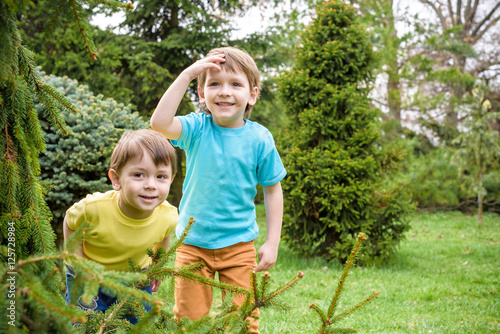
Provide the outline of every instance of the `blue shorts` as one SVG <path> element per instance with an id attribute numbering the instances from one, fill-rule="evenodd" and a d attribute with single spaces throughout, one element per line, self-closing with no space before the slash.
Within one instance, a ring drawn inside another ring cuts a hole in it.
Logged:
<path id="1" fill-rule="evenodd" d="M 104 312 L 111 306 L 117 302 L 117 298 L 115 296 L 104 293 L 100 287 L 98 293 L 89 303 L 84 303 L 81 296 L 82 292 L 78 293 L 78 300 L 72 303 L 70 292 L 74 286 L 75 280 L 75 274 L 72 268 L 68 266 L 65 266 L 66 274 L 66 285 L 67 287 L 65 297 L 66 304 L 69 305 L 74 304 L 85 311 L 100 311 Z M 135 324 L 137 323 L 138 319 L 134 316 L 135 317 L 125 317 L 130 323 Z M 141 290 L 148 292 L 151 296 L 152 292 L 151 288 L 148 284 L 147 286 L 142 288 Z M 151 312 L 152 308 L 148 303 L 144 303 L 143 305 L 147 312 Z"/>

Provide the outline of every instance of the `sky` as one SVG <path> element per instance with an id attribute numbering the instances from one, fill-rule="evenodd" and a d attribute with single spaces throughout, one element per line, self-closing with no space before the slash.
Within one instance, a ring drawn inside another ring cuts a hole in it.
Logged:
<path id="1" fill-rule="evenodd" d="M 232 20 L 236 28 L 233 37 L 237 39 L 242 38 L 249 34 L 264 30 L 265 28 L 269 26 L 269 19 L 275 13 L 262 6 L 256 6 L 249 9 L 243 17 L 238 17 Z M 110 17 L 103 14 L 96 14 L 90 23 L 97 25 L 102 29 L 106 29 L 108 26 L 115 27 L 119 25 L 124 19 L 125 12 L 123 11 L 114 14 Z M 424 7 L 416 0 L 395 0 L 394 3 L 395 13 L 402 13 L 405 7 L 409 7 L 411 13 L 422 13 Z M 277 10 L 285 10 L 290 7 L 290 0 L 285 0 L 280 3 Z M 306 24 L 309 19 L 308 15 L 305 15 L 304 20 Z M 397 31 L 404 30 L 404 26 L 400 26 Z"/>
<path id="2" fill-rule="evenodd" d="M 236 28 L 234 32 L 233 38 L 237 39 L 245 37 L 245 36 L 256 32 L 265 30 L 265 28 L 269 26 L 269 19 L 275 13 L 262 6 L 256 6 L 249 9 L 244 16 L 231 19 Z M 124 21 L 125 15 L 125 11 L 122 11 L 109 16 L 102 14 L 95 15 L 91 21 L 91 24 L 96 25 L 104 30 L 109 27 L 117 27 L 120 23 Z M 277 10 L 285 10 L 290 7 L 289 0 L 285 0 L 280 3 Z M 304 20 L 308 20 L 307 16 Z"/>

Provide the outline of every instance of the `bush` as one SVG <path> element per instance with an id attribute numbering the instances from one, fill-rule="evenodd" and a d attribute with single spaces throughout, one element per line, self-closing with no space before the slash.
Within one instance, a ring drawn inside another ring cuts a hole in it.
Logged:
<path id="1" fill-rule="evenodd" d="M 395 250 L 409 226 L 406 216 L 412 208 L 409 198 L 404 189 L 383 187 L 384 166 L 392 166 L 390 154 L 400 161 L 399 151 L 391 151 L 377 145 L 379 134 L 374 128 L 379 111 L 369 108 L 368 87 L 375 56 L 366 34 L 358 24 L 354 8 L 339 1 L 329 1 L 318 5 L 317 17 L 304 33 L 301 45 L 297 50 L 295 65 L 291 71 L 283 76 L 279 90 L 290 118 L 287 128 L 278 140 L 288 174 L 283 183 L 285 198 L 285 217 L 283 227 L 283 238 L 288 245 L 299 253 L 308 256 L 319 255 L 329 260 L 336 259 L 344 260 L 345 256 L 354 245 L 358 232 L 364 232 L 369 236 L 361 262 L 372 263 L 386 259 Z"/>
<path id="2" fill-rule="evenodd" d="M 132 113 L 130 107 L 119 104 L 113 99 L 104 99 L 102 95 L 94 95 L 87 86 L 78 85 L 77 81 L 66 77 L 46 76 L 44 82 L 53 86 L 62 93 L 78 108 L 79 112 L 62 111 L 69 130 L 67 135 L 53 131 L 45 121 L 41 122 L 47 149 L 40 155 L 41 179 L 49 182 L 50 188 L 45 199 L 54 216 L 53 227 L 60 238 L 62 234 L 62 222 L 66 211 L 74 202 L 78 201 L 90 193 L 98 191 L 103 192 L 111 189 L 107 175 L 111 154 L 117 142 L 125 130 L 140 129 L 149 126 L 137 113 Z M 36 102 L 35 107 L 40 114 L 41 105 Z"/>
<path id="3" fill-rule="evenodd" d="M 457 165 L 451 161 L 454 153 L 453 147 L 438 147 L 426 154 L 413 153 L 413 146 L 409 144 L 405 170 L 398 174 L 392 181 L 396 184 L 405 185 L 419 209 L 428 210 L 460 210 L 464 212 L 474 212 L 477 208 L 477 192 L 474 185 L 475 170 L 466 170 L 461 174 Z M 485 211 L 500 212 L 500 182 L 499 169 L 484 174 L 483 185 L 487 193 L 483 199 Z"/>

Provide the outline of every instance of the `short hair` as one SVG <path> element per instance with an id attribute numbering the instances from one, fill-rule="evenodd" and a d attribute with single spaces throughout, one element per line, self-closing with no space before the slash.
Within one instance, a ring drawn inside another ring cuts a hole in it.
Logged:
<path id="1" fill-rule="evenodd" d="M 142 129 L 140 130 L 128 131 L 123 134 L 113 151 L 111 158 L 110 167 L 112 169 L 119 173 L 121 170 L 129 161 L 140 160 L 144 157 L 145 152 L 149 153 L 156 167 L 163 166 L 171 166 L 172 178 L 175 176 L 177 164 L 176 153 L 171 143 L 161 133 L 147 129 Z"/>
<path id="2" fill-rule="evenodd" d="M 227 71 L 233 73 L 241 70 L 247 76 L 250 86 L 250 90 L 257 86 L 260 94 L 261 85 L 260 76 L 260 72 L 253 58 L 244 50 L 234 47 L 221 47 L 212 49 L 207 55 L 206 57 L 221 54 L 225 54 L 225 62 L 221 63 L 221 67 Z M 205 84 L 207 75 L 207 71 L 203 71 L 198 77 L 198 87 L 203 88 Z M 247 120 L 250 116 L 253 106 L 247 104 L 244 115 Z M 205 113 L 212 115 L 206 106 L 204 109 Z"/>

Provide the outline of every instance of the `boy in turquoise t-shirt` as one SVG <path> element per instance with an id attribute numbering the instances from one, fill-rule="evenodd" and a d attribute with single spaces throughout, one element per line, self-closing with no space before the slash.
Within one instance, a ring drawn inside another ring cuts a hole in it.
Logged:
<path id="1" fill-rule="evenodd" d="M 276 262 L 281 231 L 283 210 L 283 198 L 280 181 L 287 175 L 275 146 L 271 133 L 261 125 L 248 120 L 251 110 L 258 98 L 260 87 L 260 74 L 254 60 L 245 51 L 230 47 L 213 49 L 204 59 L 198 61 L 183 71 L 162 97 L 151 119 L 152 128 L 163 134 L 186 152 L 186 176 L 183 187 L 183 195 L 180 205 L 179 223 L 176 229 L 177 236 L 181 235 L 191 215 L 196 221 L 184 243 L 177 252 L 176 265 L 180 266 L 203 261 L 208 265 L 199 273 L 212 279 L 217 271 L 221 281 L 249 289 L 251 271 L 264 271 L 273 267 Z M 212 302 L 212 288 L 179 279 L 177 283 L 174 312 L 176 318 L 188 317 L 194 321 L 209 313 Z M 267 240 L 258 252 L 259 264 L 255 263 L 256 253 L 253 241 L 258 235 L 254 199 L 257 192 L 256 187 L 260 183 L 264 188 L 267 225 Z M 198 90 L 200 101 L 206 108 L 205 113 L 195 113 L 185 116 L 175 116 L 178 107 L 191 81 L 198 76 Z M 257 311 L 250 320 L 252 333 L 258 333 Z M 243 297 L 235 297 L 234 302 L 241 305 Z"/>

